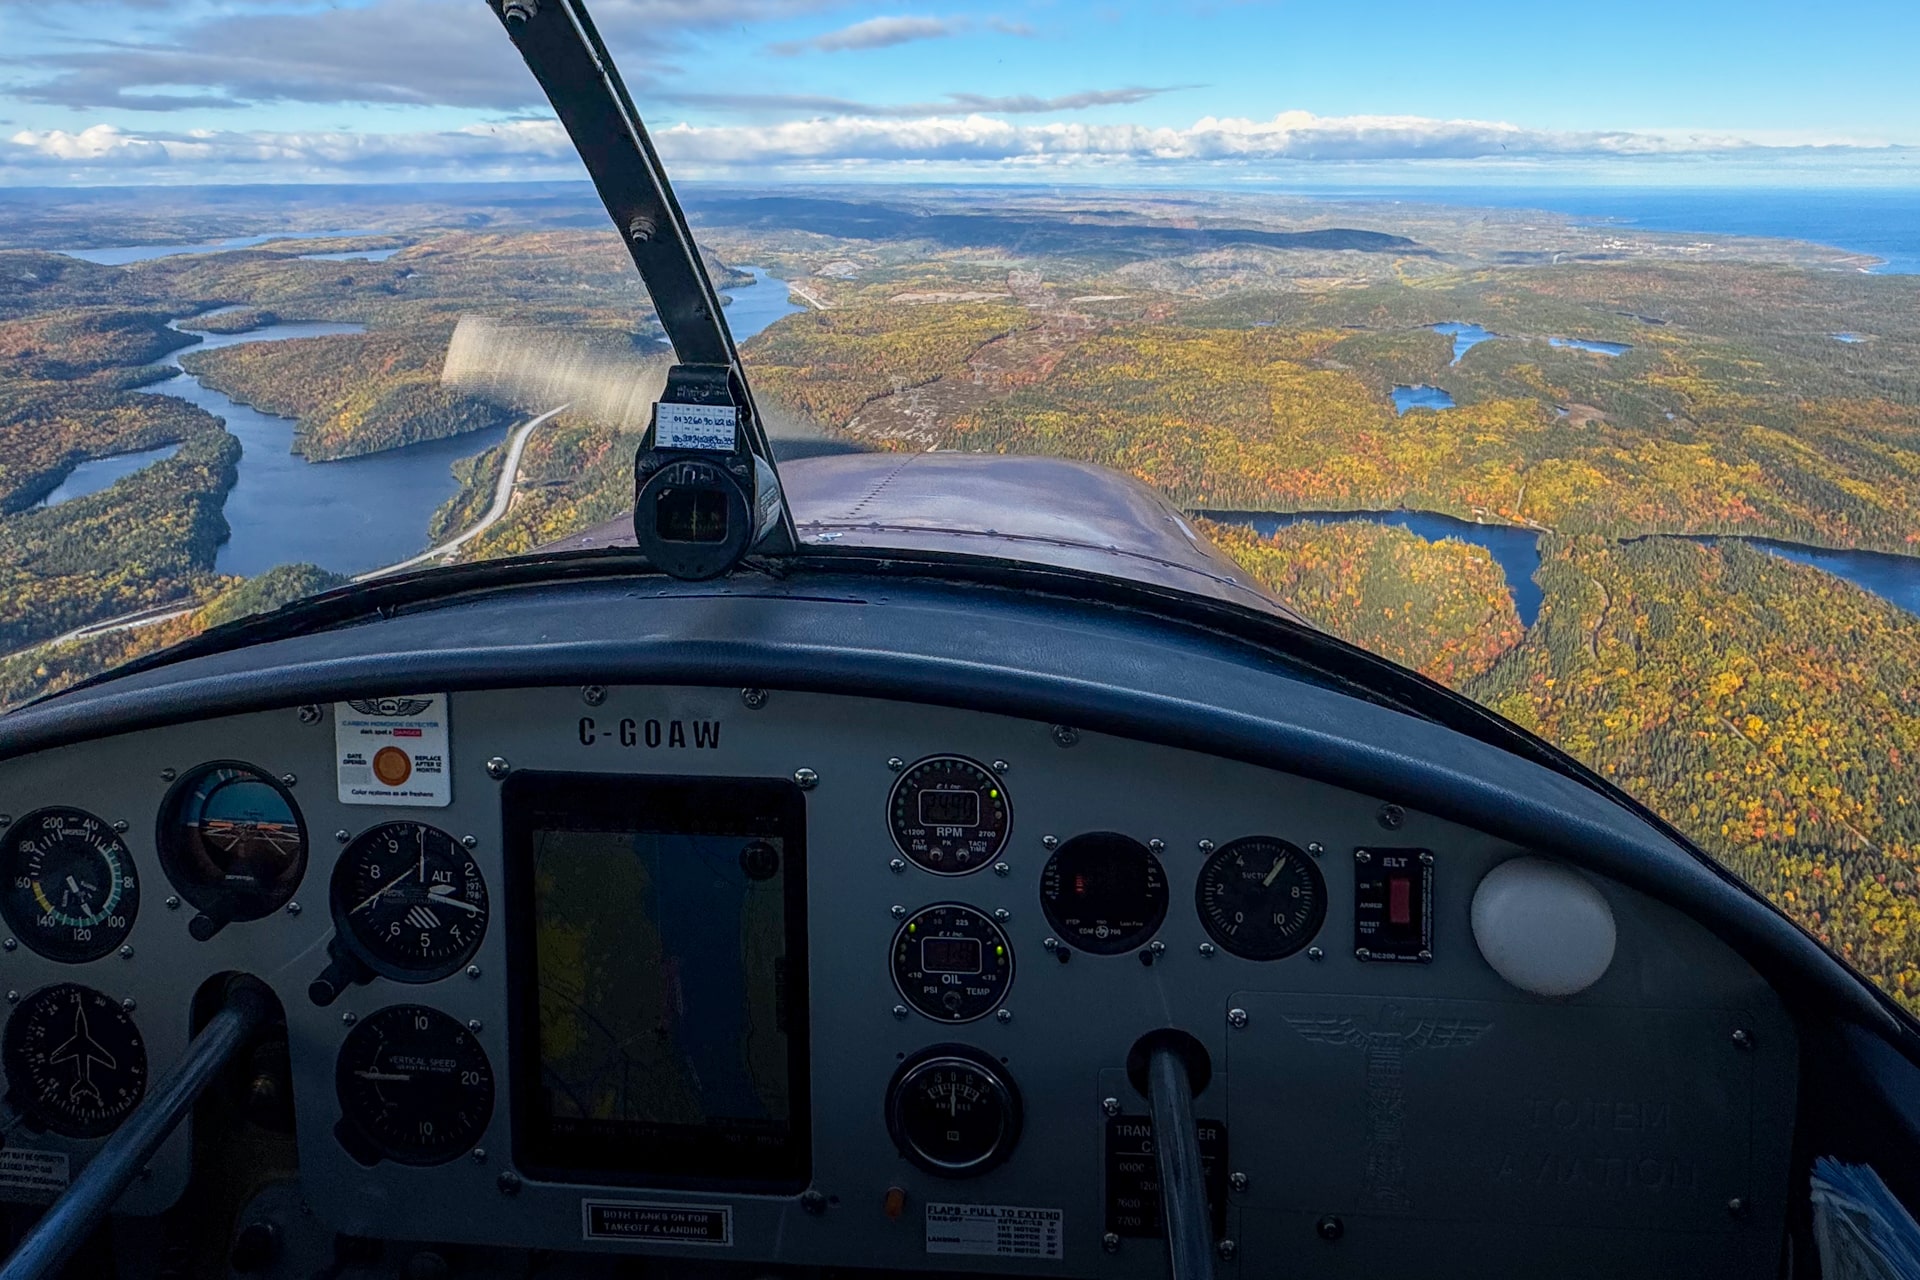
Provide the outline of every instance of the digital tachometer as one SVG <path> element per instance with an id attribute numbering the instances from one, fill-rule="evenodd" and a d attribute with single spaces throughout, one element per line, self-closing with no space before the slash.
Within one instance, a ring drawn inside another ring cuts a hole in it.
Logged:
<path id="1" fill-rule="evenodd" d="M 922 759 L 904 771 L 894 785 L 889 799 L 889 819 L 894 843 L 913 864 L 936 874 L 961 875 L 989 866 L 1006 845 L 1011 817 L 1007 797 L 998 775 L 965 757 L 945 755 Z"/>

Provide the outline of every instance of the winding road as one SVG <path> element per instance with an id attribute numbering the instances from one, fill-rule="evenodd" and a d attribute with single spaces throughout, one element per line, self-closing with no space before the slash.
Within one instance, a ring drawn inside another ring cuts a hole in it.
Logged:
<path id="1" fill-rule="evenodd" d="M 534 430 L 571 406 L 561 405 L 529 420 L 513 430 L 492 503 L 480 520 L 460 534 L 406 560 L 353 576 L 353 582 L 364 582 L 444 559 L 497 523 L 509 509 L 525 449 Z M 197 604 L 184 607 L 163 605 L 82 626 L 14 652 L 23 653 L 155 625 L 191 614 L 201 606 Z"/>

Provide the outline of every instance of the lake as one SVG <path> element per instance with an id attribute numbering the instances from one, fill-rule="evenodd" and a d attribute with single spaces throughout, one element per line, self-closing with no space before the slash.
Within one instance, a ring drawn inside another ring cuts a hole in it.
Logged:
<path id="1" fill-rule="evenodd" d="M 250 577 L 284 563 L 309 562 L 340 573 L 358 574 L 403 560 L 427 548 L 427 526 L 434 511 L 458 491 L 451 465 L 500 443 L 508 433 L 506 426 L 339 461 L 309 462 L 291 453 L 296 422 L 243 405 L 182 370 L 174 377 L 141 390 L 180 397 L 222 418 L 243 446 L 237 481 L 222 508 L 232 532 L 217 554 L 216 571 Z M 784 315 L 797 311 L 784 286 L 757 268 L 750 268 L 755 283 L 732 290 L 726 314 L 737 338 L 744 340 Z M 259 342 L 361 333 L 358 324 L 308 322 L 279 324 L 235 334 L 203 333 L 182 322 L 174 327 L 203 338 L 199 344 L 170 354 L 163 364 L 176 369 L 184 353 Z M 160 458 L 133 454 L 81 464 L 55 494 L 78 482 L 94 492 Z"/>
<path id="2" fill-rule="evenodd" d="M 1442 388 L 1422 384 L 1409 386 L 1402 385 L 1392 388 L 1392 398 L 1398 415 L 1403 415 L 1414 409 L 1446 410 L 1455 407 L 1455 402 L 1449 393 Z"/>
<path id="3" fill-rule="evenodd" d="M 1458 365 L 1465 354 L 1475 346 L 1501 336 L 1475 324 L 1455 321 L 1432 325 L 1434 331 L 1454 337 L 1453 355 L 1450 365 Z"/>
<path id="4" fill-rule="evenodd" d="M 1283 526 L 1304 523 L 1328 524 L 1364 521 L 1403 528 L 1430 542 L 1451 538 L 1485 548 L 1505 572 L 1521 622 L 1530 628 L 1537 619 L 1544 596 L 1535 579 L 1539 566 L 1538 531 L 1521 527 L 1471 522 L 1431 512 L 1391 511 L 1310 512 L 1292 513 L 1199 511 L 1204 518 L 1248 527 L 1267 537 Z M 1710 546 L 1726 540 L 1743 542 L 1784 559 L 1813 567 L 1849 582 L 1907 612 L 1920 616 L 1920 558 L 1869 551 L 1825 549 L 1761 538 L 1727 538 L 1716 536 L 1648 535 L 1652 537 L 1678 536 Z"/>
<path id="5" fill-rule="evenodd" d="M 254 247 L 274 241 L 335 239 L 382 233 L 360 229 L 349 229 L 317 232 L 279 232 L 266 235 L 235 237 L 218 241 L 192 244 L 140 245 L 85 249 L 63 249 L 54 251 L 64 255 L 102 265 L 124 265 L 166 257 L 193 254 L 207 254 Z"/>
<path id="6" fill-rule="evenodd" d="M 1632 349 L 1629 344 L 1625 344 L 1551 336 L 1548 340 L 1550 347 L 1580 350 L 1615 357 L 1625 354 Z"/>

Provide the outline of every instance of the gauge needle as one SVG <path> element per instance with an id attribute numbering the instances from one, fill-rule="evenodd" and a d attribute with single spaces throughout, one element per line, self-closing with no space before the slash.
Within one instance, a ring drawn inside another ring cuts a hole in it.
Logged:
<path id="1" fill-rule="evenodd" d="M 359 1078 L 379 1082 L 411 1082 L 411 1074 L 390 1073 L 373 1070 L 357 1070 L 354 1074 Z"/>
<path id="2" fill-rule="evenodd" d="M 459 908 L 477 916 L 482 910 L 476 905 L 448 896 L 456 892 L 455 885 L 434 885 L 427 890 L 437 903 Z"/>
<path id="3" fill-rule="evenodd" d="M 1287 855 L 1282 855 L 1275 862 L 1269 872 L 1262 881 L 1262 887 L 1271 887 L 1285 866 L 1287 859 Z"/>
<path id="4" fill-rule="evenodd" d="M 84 889 L 70 873 L 66 878 L 66 886 L 71 896 L 79 900 L 82 906 L 91 912 L 91 908 Z"/>
<path id="5" fill-rule="evenodd" d="M 363 901 L 352 908 L 349 914 L 356 913 L 370 906 L 408 877 L 414 875 L 416 871 L 416 867 L 411 867 L 377 890 Z"/>

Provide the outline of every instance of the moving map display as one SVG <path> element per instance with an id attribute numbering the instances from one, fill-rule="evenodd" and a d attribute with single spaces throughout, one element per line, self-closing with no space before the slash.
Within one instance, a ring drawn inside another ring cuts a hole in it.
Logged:
<path id="1" fill-rule="evenodd" d="M 787 815 L 765 805 L 767 783 L 682 779 L 594 788 L 587 780 L 552 775 L 518 787 L 544 793 L 532 808 L 510 820 L 510 854 L 525 887 L 519 942 L 533 980 L 516 1027 L 516 1140 L 519 1157 L 528 1167 L 588 1171 L 646 1182 L 715 1180 L 802 1186 L 807 1165 L 802 870 L 798 792 Z M 585 804 L 559 798 L 592 794 Z"/>

